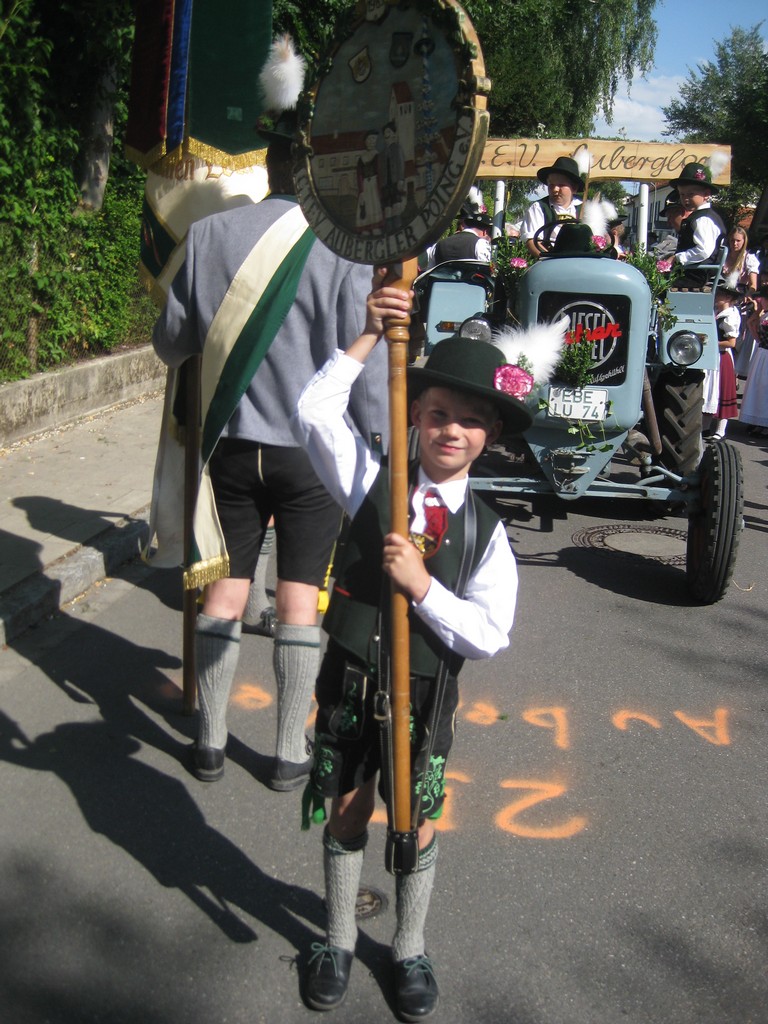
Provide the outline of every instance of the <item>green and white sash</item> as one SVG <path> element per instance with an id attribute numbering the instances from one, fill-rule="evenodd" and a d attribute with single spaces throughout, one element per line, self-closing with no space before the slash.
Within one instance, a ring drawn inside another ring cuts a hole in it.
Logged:
<path id="1" fill-rule="evenodd" d="M 229 560 L 215 506 L 208 463 L 223 430 L 245 392 L 294 301 L 302 271 L 315 238 L 298 204 L 272 224 L 252 249 L 235 276 L 209 328 L 203 349 L 201 379 L 201 472 L 193 523 L 193 541 L 184 576 L 185 589 L 200 587 L 229 574 Z M 183 460 L 183 446 L 179 444 L 170 411 L 172 387 L 168 385 L 161 440 L 156 467 L 150 527 L 150 541 L 157 537 L 157 551 L 152 560 L 157 565 L 180 564 L 183 499 L 183 472 L 178 463 Z"/>

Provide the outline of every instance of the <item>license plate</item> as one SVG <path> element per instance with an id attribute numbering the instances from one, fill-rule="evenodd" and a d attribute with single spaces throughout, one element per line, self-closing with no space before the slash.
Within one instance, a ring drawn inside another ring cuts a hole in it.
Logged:
<path id="1" fill-rule="evenodd" d="M 549 390 L 548 407 L 548 414 L 555 417 L 585 421 L 601 421 L 605 419 L 607 414 L 608 390 L 599 388 L 571 388 L 556 386 L 551 386 Z"/>

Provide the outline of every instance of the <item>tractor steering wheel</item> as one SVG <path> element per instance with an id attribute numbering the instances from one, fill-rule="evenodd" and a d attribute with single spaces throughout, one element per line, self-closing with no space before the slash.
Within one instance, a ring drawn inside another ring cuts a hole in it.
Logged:
<path id="1" fill-rule="evenodd" d="M 551 252 L 554 245 L 554 241 L 551 236 L 556 228 L 568 223 L 577 223 L 578 219 L 570 215 L 566 215 L 561 218 L 543 224 L 535 233 L 531 239 L 539 254 L 547 254 Z"/>

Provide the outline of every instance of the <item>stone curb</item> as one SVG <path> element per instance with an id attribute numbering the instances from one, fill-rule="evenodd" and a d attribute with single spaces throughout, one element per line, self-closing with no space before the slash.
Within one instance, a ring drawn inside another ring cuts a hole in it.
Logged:
<path id="1" fill-rule="evenodd" d="M 0 385 L 0 447 L 31 436 L 50 428 L 65 425 L 163 387 L 167 371 L 149 344 L 125 352 L 106 356 L 62 369 L 38 374 L 29 379 Z"/>
<path id="2" fill-rule="evenodd" d="M 0 596 L 0 644 L 4 645 L 45 618 L 56 614 L 63 605 L 79 596 L 95 583 L 114 573 L 122 565 L 140 555 L 148 536 L 149 506 L 145 506 L 130 517 L 114 524 L 71 553 L 16 584 Z"/>

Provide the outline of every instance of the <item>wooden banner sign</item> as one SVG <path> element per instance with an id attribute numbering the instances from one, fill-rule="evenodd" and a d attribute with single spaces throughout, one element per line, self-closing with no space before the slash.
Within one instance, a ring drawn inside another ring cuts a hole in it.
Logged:
<path id="1" fill-rule="evenodd" d="M 659 143 L 586 139 L 566 140 L 536 139 L 488 139 L 485 144 L 481 163 L 477 176 L 481 178 L 536 178 L 538 170 L 552 165 L 557 158 L 563 156 L 575 157 L 587 149 L 591 158 L 590 179 L 595 180 L 623 180 L 664 184 L 679 176 L 683 166 L 689 163 L 708 163 L 715 153 L 731 158 L 731 147 L 688 143 Z M 730 183 L 730 159 L 725 169 L 712 179 L 715 184 L 726 185 Z"/>
<path id="2" fill-rule="evenodd" d="M 299 126 L 294 175 L 298 198 L 308 222 L 320 239 L 337 254 L 356 262 L 381 265 L 416 256 L 451 224 L 475 179 L 488 129 L 486 96 L 490 89 L 477 36 L 466 14 L 454 0 L 367 0 L 356 7 L 353 23 L 323 65 L 323 73 L 299 103 Z"/>

